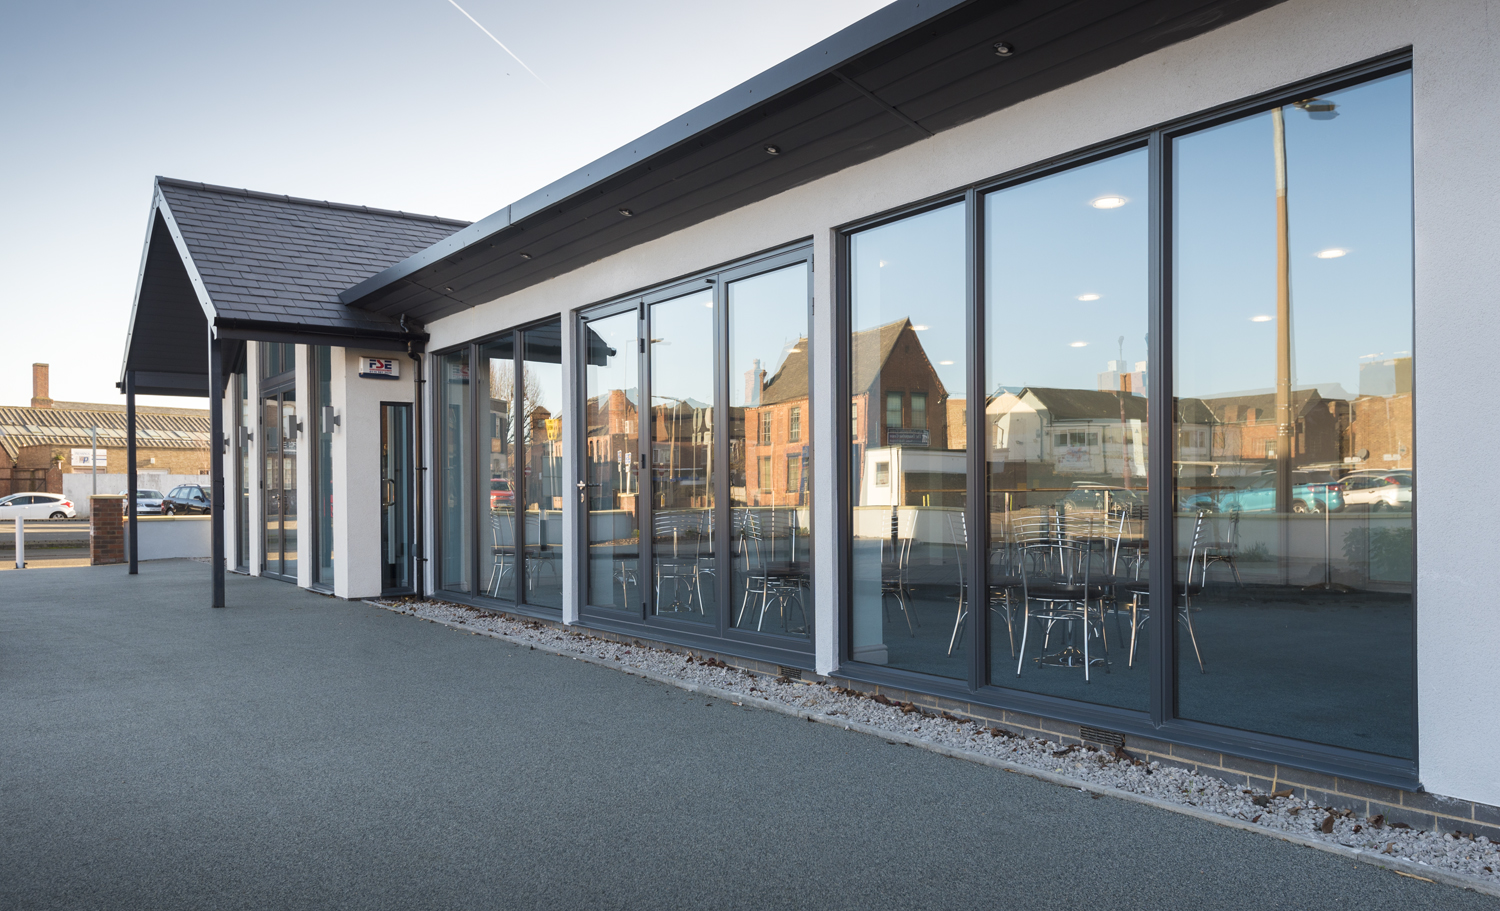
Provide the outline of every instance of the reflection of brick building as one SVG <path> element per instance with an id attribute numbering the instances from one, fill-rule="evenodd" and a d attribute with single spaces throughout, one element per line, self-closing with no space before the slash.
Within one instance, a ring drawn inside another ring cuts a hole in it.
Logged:
<path id="1" fill-rule="evenodd" d="M 1276 398 L 1274 393 L 1259 393 L 1250 395 L 1179 400 L 1178 444 L 1191 452 L 1178 452 L 1179 461 L 1191 454 L 1191 461 L 1220 462 L 1264 461 L 1277 459 L 1278 430 L 1276 416 Z M 1346 453 L 1343 437 L 1349 416 L 1349 402 L 1324 398 L 1317 389 L 1295 390 L 1291 401 L 1293 426 L 1290 457 L 1297 464 L 1338 463 Z"/>
<path id="2" fill-rule="evenodd" d="M 634 458 L 638 448 L 636 390 L 613 389 L 604 395 L 591 398 L 586 402 L 586 452 L 589 465 L 587 475 L 590 491 L 591 509 L 619 509 L 633 507 L 633 498 L 628 503 L 621 500 L 621 496 L 632 496 L 636 490 Z"/>
<path id="3" fill-rule="evenodd" d="M 0 406 L 0 496 L 26 489 L 62 493 L 62 475 L 75 472 L 90 473 L 90 467 L 72 465 L 72 449 L 90 449 L 93 432 L 97 427 L 100 474 L 125 474 L 127 446 L 125 406 L 53 401 L 49 396 L 49 376 L 47 364 L 34 364 L 31 408 Z M 181 474 L 207 473 L 209 466 L 209 418 L 206 410 L 138 406 L 137 411 L 137 470 Z"/>
<path id="4" fill-rule="evenodd" d="M 1350 414 L 1346 435 L 1346 455 L 1353 457 L 1358 467 L 1376 469 L 1413 468 L 1413 396 L 1408 387 L 1407 391 L 1399 394 L 1362 396 L 1349 403 Z"/>
<path id="5" fill-rule="evenodd" d="M 748 506 L 807 506 L 811 480 L 812 427 L 810 420 L 807 340 L 804 336 L 796 341 L 774 376 L 767 378 L 757 365 L 746 376 L 746 403 L 742 417 L 737 416 L 732 441 L 744 440 L 744 491 L 735 493 Z"/>

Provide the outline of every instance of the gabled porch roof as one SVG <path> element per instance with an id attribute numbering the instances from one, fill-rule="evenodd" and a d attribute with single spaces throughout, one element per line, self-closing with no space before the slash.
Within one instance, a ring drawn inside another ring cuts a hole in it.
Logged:
<path id="1" fill-rule="evenodd" d="M 338 293 L 462 228 L 466 222 L 421 215 L 289 197 L 157 177 L 121 374 L 135 370 L 137 394 L 206 396 L 208 388 L 208 325 L 220 339 L 298 342 L 394 350 L 426 338 L 418 326 L 345 306 Z M 240 346 L 228 346 L 225 370 L 234 368 Z"/>

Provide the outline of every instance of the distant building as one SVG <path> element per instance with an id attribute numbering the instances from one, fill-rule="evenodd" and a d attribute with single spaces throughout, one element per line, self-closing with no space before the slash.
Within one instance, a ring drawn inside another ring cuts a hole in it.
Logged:
<path id="1" fill-rule="evenodd" d="M 100 474 L 124 475 L 126 464 L 126 410 L 123 404 L 98 404 L 55 401 L 49 397 L 49 364 L 33 364 L 33 394 L 30 407 L 0 407 L 0 496 L 23 491 L 63 492 L 62 474 L 91 472 L 96 464 Z M 180 475 L 209 472 L 209 418 L 207 410 L 141 406 L 137 408 L 138 472 L 149 471 Z M 98 449 L 91 449 L 96 429 Z"/>

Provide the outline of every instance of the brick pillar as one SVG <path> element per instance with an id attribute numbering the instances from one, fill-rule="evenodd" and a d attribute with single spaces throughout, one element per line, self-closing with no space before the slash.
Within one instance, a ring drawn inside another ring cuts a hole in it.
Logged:
<path id="1" fill-rule="evenodd" d="M 90 539 L 91 565 L 117 564 L 125 562 L 125 515 L 126 497 L 115 495 L 99 495 L 90 497 Z"/>
<path id="2" fill-rule="evenodd" d="M 46 492 L 59 494 L 63 493 L 63 471 L 54 463 L 53 467 L 49 468 L 46 473 Z"/>

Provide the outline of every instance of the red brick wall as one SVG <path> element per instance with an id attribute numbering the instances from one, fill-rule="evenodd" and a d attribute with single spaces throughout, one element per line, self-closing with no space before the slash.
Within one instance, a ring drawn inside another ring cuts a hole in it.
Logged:
<path id="1" fill-rule="evenodd" d="M 98 495 L 90 498 L 91 519 L 90 536 L 91 565 L 116 564 L 126 562 L 124 512 L 127 498 L 117 495 Z"/>

